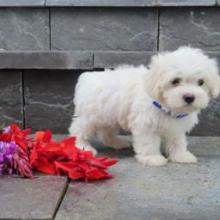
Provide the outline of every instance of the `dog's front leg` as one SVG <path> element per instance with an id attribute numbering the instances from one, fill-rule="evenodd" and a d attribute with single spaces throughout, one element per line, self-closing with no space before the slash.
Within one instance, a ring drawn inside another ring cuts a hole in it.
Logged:
<path id="1" fill-rule="evenodd" d="M 142 130 L 134 130 L 132 133 L 133 139 L 133 143 L 134 151 L 136 152 L 136 156 L 137 160 L 145 165 L 156 166 L 162 166 L 166 164 L 167 163 L 167 159 L 163 156 L 161 155 L 160 150 L 160 145 L 161 139 L 160 141 L 160 136 L 152 132 L 147 131 L 147 130 L 143 132 Z"/>
<path id="2" fill-rule="evenodd" d="M 187 149 L 187 144 L 186 135 L 184 134 L 178 134 L 174 133 L 166 137 L 166 148 L 168 152 L 169 156 L 169 160 L 173 162 L 186 163 L 195 163 L 197 162 L 197 158 L 190 152 Z"/>

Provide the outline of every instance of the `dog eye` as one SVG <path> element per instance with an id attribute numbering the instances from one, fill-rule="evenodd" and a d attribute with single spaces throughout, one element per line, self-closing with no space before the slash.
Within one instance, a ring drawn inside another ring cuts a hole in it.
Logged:
<path id="1" fill-rule="evenodd" d="M 204 84 L 204 80 L 203 79 L 199 79 L 198 81 L 198 85 L 201 86 Z"/>
<path id="2" fill-rule="evenodd" d="M 172 85 L 178 85 L 181 81 L 181 79 L 179 78 L 175 78 L 175 79 L 171 81 Z"/>

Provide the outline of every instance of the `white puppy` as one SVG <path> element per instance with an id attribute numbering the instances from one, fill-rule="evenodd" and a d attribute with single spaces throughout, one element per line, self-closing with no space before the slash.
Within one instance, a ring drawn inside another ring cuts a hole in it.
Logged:
<path id="1" fill-rule="evenodd" d="M 220 91 L 220 81 L 217 64 L 215 60 L 210 58 L 199 49 L 195 49 L 190 47 L 181 47 L 173 52 L 164 52 L 154 56 L 148 68 L 142 66 L 136 67 L 128 66 L 120 67 L 114 70 L 106 70 L 102 72 L 86 72 L 81 75 L 76 86 L 74 102 L 75 106 L 75 112 L 72 123 L 69 129 L 71 135 L 77 136 L 78 140 L 78 147 L 91 150 L 97 152 L 90 144 L 91 139 L 97 132 L 102 134 L 103 144 L 117 148 L 127 147 L 127 143 L 117 135 L 118 128 L 132 132 L 133 145 L 137 160 L 144 164 L 158 166 L 166 164 L 168 160 L 160 153 L 160 146 L 162 141 L 165 143 L 167 155 L 169 160 L 174 162 L 189 163 L 193 163 L 197 161 L 196 157 L 191 153 L 187 149 L 186 133 L 189 132 L 198 121 L 198 115 L 199 111 L 207 106 L 210 99 L 218 96 Z"/>

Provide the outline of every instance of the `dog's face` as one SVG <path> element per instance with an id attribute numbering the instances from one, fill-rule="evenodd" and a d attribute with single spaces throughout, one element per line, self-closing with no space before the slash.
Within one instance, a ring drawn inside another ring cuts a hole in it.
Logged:
<path id="1" fill-rule="evenodd" d="M 218 68 L 214 59 L 208 58 L 201 50 L 188 47 L 182 47 L 173 52 L 167 52 L 153 57 L 150 67 L 149 81 L 147 87 L 151 87 L 149 93 L 163 105 L 174 112 L 189 112 L 198 111 L 204 108 L 208 105 L 210 99 L 219 95 L 220 89 L 220 78 L 218 74 Z"/>

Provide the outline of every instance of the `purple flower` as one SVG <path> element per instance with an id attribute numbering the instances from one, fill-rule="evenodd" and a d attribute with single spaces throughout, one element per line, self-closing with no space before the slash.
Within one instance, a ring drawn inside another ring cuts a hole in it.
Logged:
<path id="1" fill-rule="evenodd" d="M 15 152 L 16 152 L 18 147 L 15 143 L 16 142 L 6 142 L 0 141 L 0 175 L 4 173 L 11 173 L 12 165 L 13 156 Z"/>

